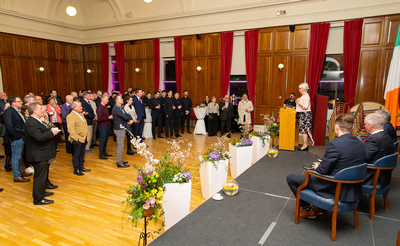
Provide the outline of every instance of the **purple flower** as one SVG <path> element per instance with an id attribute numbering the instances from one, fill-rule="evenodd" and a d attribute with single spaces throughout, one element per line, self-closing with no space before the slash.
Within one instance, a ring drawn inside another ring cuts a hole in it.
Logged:
<path id="1" fill-rule="evenodd" d="M 183 174 L 187 177 L 187 181 L 189 181 L 191 178 L 191 173 L 189 172 L 184 172 Z"/>
<path id="2" fill-rule="evenodd" d="M 216 153 L 214 152 L 209 154 L 209 159 L 214 160 L 219 160 L 220 158 L 220 156 Z"/>
<path id="3" fill-rule="evenodd" d="M 143 182 L 143 178 L 139 175 L 137 178 L 137 182 L 139 183 Z"/>
<path id="4" fill-rule="evenodd" d="M 267 135 L 263 133 L 259 133 L 259 136 L 265 136 Z"/>
<path id="5" fill-rule="evenodd" d="M 143 190 L 144 189 L 146 188 L 146 184 L 142 184 L 141 186 Z"/>

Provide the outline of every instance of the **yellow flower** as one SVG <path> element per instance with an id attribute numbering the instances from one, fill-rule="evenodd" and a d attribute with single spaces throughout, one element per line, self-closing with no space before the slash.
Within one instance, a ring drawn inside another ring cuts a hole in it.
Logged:
<path id="1" fill-rule="evenodd" d="M 158 187 L 158 190 L 161 191 L 162 191 L 162 187 Z"/>
<path id="2" fill-rule="evenodd" d="M 151 195 L 152 193 L 153 195 L 157 193 L 157 191 L 158 190 L 154 189 L 151 191 Z"/>
<path id="3" fill-rule="evenodd" d="M 160 190 L 157 194 L 157 198 L 161 198 L 163 194 L 162 193 Z"/>

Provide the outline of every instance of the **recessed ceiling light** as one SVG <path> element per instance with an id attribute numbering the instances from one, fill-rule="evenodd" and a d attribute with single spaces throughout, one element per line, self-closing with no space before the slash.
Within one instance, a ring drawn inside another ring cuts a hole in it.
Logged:
<path id="1" fill-rule="evenodd" d="M 145 3 L 151 3 L 153 1 L 151 0 L 144 0 Z"/>
<path id="2" fill-rule="evenodd" d="M 70 16 L 75 16 L 77 14 L 77 10 L 71 5 L 69 5 L 66 9 L 66 13 Z"/>

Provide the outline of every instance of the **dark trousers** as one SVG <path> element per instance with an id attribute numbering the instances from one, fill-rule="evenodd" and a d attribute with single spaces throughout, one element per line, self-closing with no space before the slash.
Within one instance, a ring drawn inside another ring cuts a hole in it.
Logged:
<path id="1" fill-rule="evenodd" d="M 174 126 L 175 136 L 178 137 L 179 135 L 179 129 L 181 124 L 181 120 L 182 116 L 180 115 L 176 116 L 174 118 Z"/>
<path id="2" fill-rule="evenodd" d="M 168 115 L 170 116 L 166 117 L 165 124 L 165 131 L 166 137 L 173 136 L 174 121 L 174 117 L 172 115 Z"/>
<path id="3" fill-rule="evenodd" d="M 299 174 L 291 174 L 286 177 L 286 179 L 289 186 L 289 187 L 295 196 L 296 196 L 298 187 L 302 185 L 305 181 L 305 175 Z M 310 204 L 302 200 L 300 200 L 300 206 L 303 207 L 309 206 Z"/>
<path id="4" fill-rule="evenodd" d="M 49 170 L 49 166 L 48 161 L 42 161 L 40 162 L 32 162 L 35 171 L 34 174 L 33 185 L 33 189 L 32 193 L 33 199 L 34 202 L 38 202 L 45 198 L 44 197 Z"/>
<path id="5" fill-rule="evenodd" d="M 208 136 L 216 136 L 217 132 L 218 124 L 218 115 L 214 113 L 209 115 L 213 119 L 209 119 L 211 118 L 209 116 L 208 123 Z"/>
<path id="6" fill-rule="evenodd" d="M 190 111 L 187 115 L 185 112 L 182 116 L 181 129 L 183 134 L 184 131 L 184 126 L 186 121 L 187 130 L 189 133 L 190 129 Z"/>
<path id="7" fill-rule="evenodd" d="M 131 142 L 132 136 L 128 133 L 126 133 L 127 147 L 127 151 L 132 150 L 132 146 Z"/>
<path id="8" fill-rule="evenodd" d="M 226 131 L 226 133 L 230 134 L 231 130 L 231 118 L 227 118 L 226 120 L 221 120 L 221 135 L 224 135 L 225 133 L 225 129 Z"/>
<path id="9" fill-rule="evenodd" d="M 75 170 L 79 170 L 83 168 L 83 167 L 85 152 L 86 140 L 85 143 L 82 143 L 78 141 L 74 141 L 73 144 L 74 148 L 73 159 L 72 158 L 73 165 Z"/>
<path id="10" fill-rule="evenodd" d="M 152 116 L 152 133 L 154 138 L 156 136 L 155 131 L 155 127 L 158 126 L 158 136 L 162 135 L 161 134 L 162 126 L 162 116 L 160 115 L 156 115 Z"/>
<path id="11" fill-rule="evenodd" d="M 58 149 L 58 140 L 60 137 L 61 136 L 59 132 L 58 134 L 53 137 L 54 145 L 55 143 L 55 148 Z M 53 125 L 57 127 L 61 130 L 60 127 L 60 123 L 53 123 Z"/>
<path id="12" fill-rule="evenodd" d="M 73 146 L 71 142 L 69 140 L 68 142 L 69 134 L 67 125 L 66 121 L 65 123 L 62 123 L 64 131 L 65 142 L 66 146 L 66 152 L 70 154 L 74 153 L 73 152 Z"/>
<path id="13" fill-rule="evenodd" d="M 99 152 L 99 156 L 104 156 L 106 153 L 107 155 L 106 147 L 107 149 L 107 144 L 110 134 L 111 127 L 109 126 L 99 126 L 98 128 L 100 135 Z"/>
<path id="14" fill-rule="evenodd" d="M 137 138 L 142 138 L 143 131 L 144 125 L 144 119 L 142 118 L 138 123 L 134 123 L 133 126 L 133 135 Z"/>

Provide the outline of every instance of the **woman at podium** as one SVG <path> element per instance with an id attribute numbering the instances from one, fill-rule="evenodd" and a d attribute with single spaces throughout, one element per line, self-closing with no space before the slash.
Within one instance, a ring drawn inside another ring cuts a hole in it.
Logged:
<path id="1" fill-rule="evenodd" d="M 310 97 L 308 93 L 309 88 L 307 83 L 303 83 L 299 85 L 299 91 L 301 95 L 300 97 L 296 99 L 296 112 L 298 113 L 299 121 L 299 130 L 302 135 L 303 141 L 303 146 L 298 150 L 301 151 L 308 151 L 308 134 L 311 134 L 312 124 L 312 115 L 311 110 Z"/>

